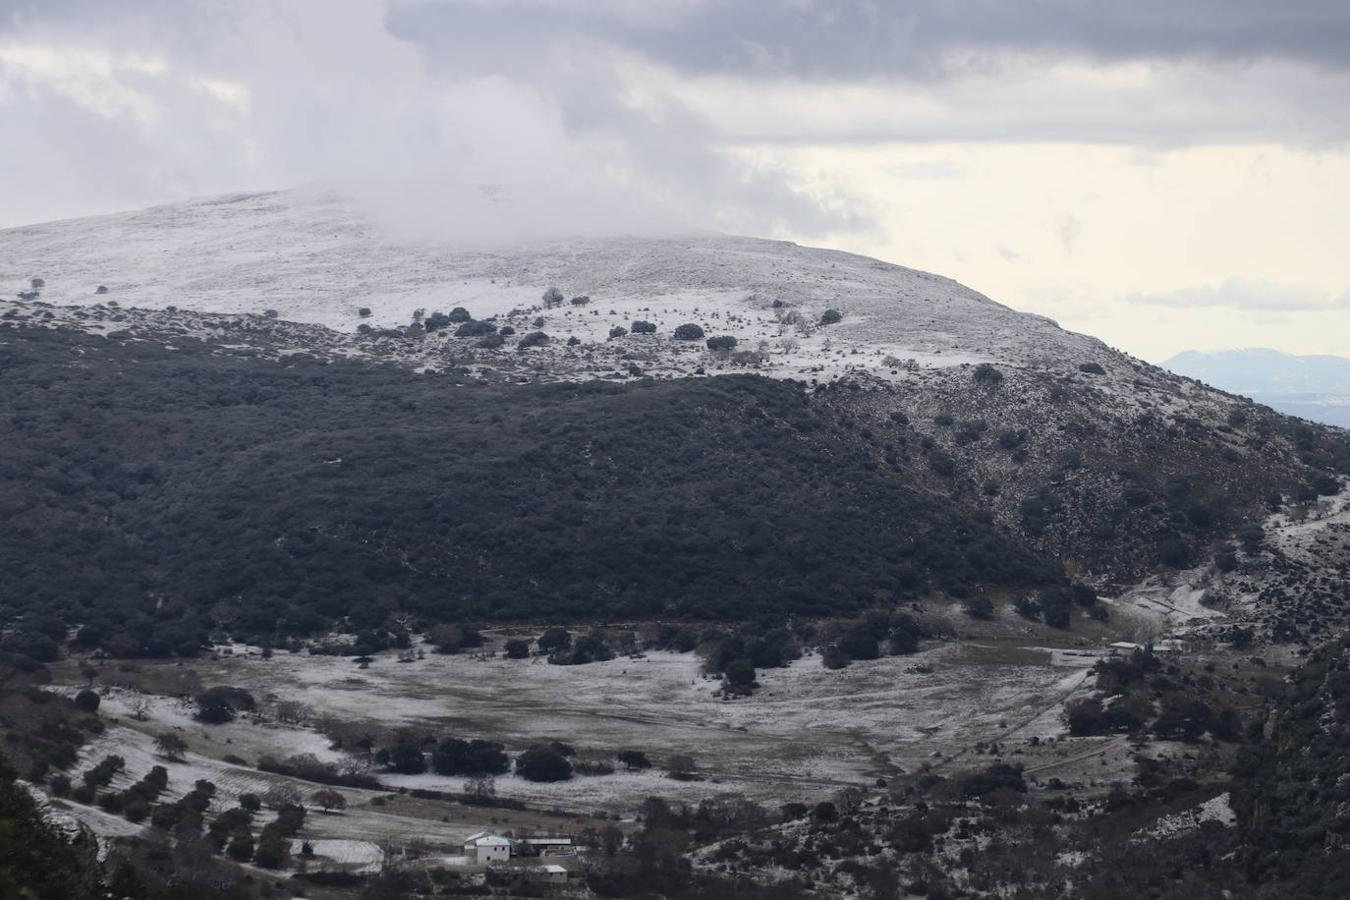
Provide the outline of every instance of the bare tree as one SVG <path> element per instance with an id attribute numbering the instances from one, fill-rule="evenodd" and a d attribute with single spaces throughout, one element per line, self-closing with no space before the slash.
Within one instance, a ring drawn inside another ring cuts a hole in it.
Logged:
<path id="1" fill-rule="evenodd" d="M 312 711 L 302 704 L 296 701 L 281 701 L 276 704 L 274 713 L 277 721 L 286 724 L 300 724 L 308 720 L 312 715 Z"/>
<path id="2" fill-rule="evenodd" d="M 148 697 L 143 694 L 134 694 L 128 702 L 128 708 L 133 718 L 137 721 L 145 721 L 148 717 L 148 713 L 151 705 Z"/>
<path id="3" fill-rule="evenodd" d="M 263 803 L 269 808 L 278 809 L 284 806 L 301 804 L 302 798 L 296 787 L 286 783 L 277 783 L 268 789 L 261 797 Z"/>
<path id="4" fill-rule="evenodd" d="M 473 778 L 464 781 L 462 793 L 480 800 L 487 800 L 496 796 L 495 779 L 490 776 Z"/>
<path id="5" fill-rule="evenodd" d="M 598 836 L 601 848 L 607 856 L 612 856 L 622 847 L 625 838 L 623 832 L 618 828 L 611 824 L 600 831 Z"/>
<path id="6" fill-rule="evenodd" d="M 864 793 L 862 789 L 855 786 L 850 786 L 841 789 L 835 795 L 833 799 L 837 809 L 844 814 L 852 814 L 860 807 L 864 798 Z"/>

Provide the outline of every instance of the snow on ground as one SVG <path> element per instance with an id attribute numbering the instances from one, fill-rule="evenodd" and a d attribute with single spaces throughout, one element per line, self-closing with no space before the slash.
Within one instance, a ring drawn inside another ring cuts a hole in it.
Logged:
<path id="1" fill-rule="evenodd" d="M 142 693 L 124 688 L 103 688 L 101 692 L 101 711 L 104 716 L 124 719 L 143 731 L 157 733 L 173 731 L 185 740 L 190 748 L 203 753 L 220 755 L 231 754 L 247 758 L 253 763 L 261 754 L 282 757 L 298 754 L 310 754 L 324 762 L 340 762 L 344 756 L 330 749 L 331 740 L 312 729 L 271 722 L 246 714 L 234 722 L 208 726 L 194 720 L 195 705 L 189 699 Z M 143 721 L 136 720 L 136 704 L 144 704 Z M 73 695 L 79 687 L 65 687 L 67 693 Z"/>
<path id="2" fill-rule="evenodd" d="M 45 792 L 29 787 L 38 804 L 44 818 L 68 834 L 75 834 L 83 826 L 88 828 L 101 838 L 126 837 L 138 834 L 143 826 L 132 823 L 120 816 L 108 813 L 99 808 L 49 797 Z"/>
<path id="3" fill-rule="evenodd" d="M 340 839 L 316 839 L 308 841 L 319 864 L 325 861 L 337 864 L 356 873 L 372 873 L 380 871 L 383 855 L 379 846 L 371 841 Z M 298 859 L 305 840 L 301 839 L 291 839 L 291 854 Z"/>
<path id="4" fill-rule="evenodd" d="M 1264 524 L 1268 544 L 1286 556 L 1298 561 L 1310 561 L 1325 555 L 1330 543 L 1347 551 L 1345 557 L 1350 560 L 1350 541 L 1345 537 L 1350 526 L 1350 482 L 1345 482 L 1337 495 L 1321 498 L 1308 509 L 1296 516 L 1289 511 L 1281 511 L 1270 516 Z"/>
<path id="5" fill-rule="evenodd" d="M 1200 827 L 1203 823 L 1213 821 L 1225 826 L 1232 826 L 1236 821 L 1236 816 L 1231 806 L 1229 794 L 1225 792 L 1189 809 L 1162 817 L 1141 832 L 1141 836 L 1164 837 L 1172 837 Z"/>
<path id="6" fill-rule="evenodd" d="M 1139 610 L 1150 610 L 1177 628 L 1178 635 L 1193 631 L 1203 634 L 1209 625 L 1244 624 L 1268 625 L 1274 616 L 1293 614 L 1295 619 L 1331 618 L 1344 603 L 1345 579 L 1341 576 L 1350 569 L 1350 484 L 1343 483 L 1339 493 L 1308 504 L 1294 503 L 1265 518 L 1261 525 L 1264 536 L 1256 552 L 1241 551 L 1241 564 L 1226 573 L 1208 565 L 1177 574 L 1170 588 L 1163 589 L 1157 577 L 1119 599 Z M 1223 605 L 1224 613 L 1198 605 L 1206 596 Z M 1276 647 L 1269 647 L 1266 654 L 1281 655 Z M 1307 608 L 1296 609 L 1289 604 L 1307 604 Z M 1159 601 L 1164 590 L 1170 590 L 1163 603 Z"/>
<path id="7" fill-rule="evenodd" d="M 211 782 L 217 789 L 207 817 L 237 805 L 240 795 L 247 793 L 263 796 L 273 786 L 287 784 L 297 788 L 307 806 L 312 806 L 309 796 L 322 786 L 237 765 L 196 753 L 188 753 L 183 761 L 168 761 L 155 753 L 151 734 L 115 723 L 83 747 L 77 764 L 71 769 L 73 778 L 108 755 L 123 757 L 126 767 L 112 778 L 109 788 L 121 791 L 140 779 L 155 765 L 164 765 L 170 781 L 160 801 L 172 801 L 191 791 L 199 779 Z M 445 847 L 456 847 L 481 824 L 454 820 L 448 813 L 434 819 L 386 813 L 376 801 L 390 792 L 338 787 L 349 806 L 341 813 L 325 813 L 311 807 L 299 838 L 313 842 L 339 841 L 354 854 L 359 852 L 348 845 L 370 842 L 373 836 L 410 840 L 415 839 Z M 63 805 L 62 812 L 90 826 L 98 835 L 119 836 L 139 833 L 143 827 L 94 807 L 56 800 Z M 264 809 L 258 821 L 268 821 L 272 814 Z"/>
<path id="8" fill-rule="evenodd" d="M 384 231 L 356 204 L 328 191 L 308 190 L 217 197 L 139 211 L 0 231 L 0 290 L 7 298 L 28 289 L 28 278 L 42 277 L 41 302 L 94 308 L 99 314 L 82 327 L 110 331 L 106 318 L 122 318 L 132 308 L 260 315 L 274 309 L 280 319 L 352 333 L 362 323 L 378 329 L 407 325 L 417 310 L 447 312 L 462 305 L 476 318 L 507 317 L 520 333 L 538 327 L 561 341 L 573 336 L 587 346 L 665 357 L 654 368 L 718 366 L 700 342 L 673 342 L 669 334 L 684 321 L 700 324 L 708 335 L 734 334 L 741 350 L 766 349 L 765 374 L 808 378 L 861 370 L 886 378 L 907 378 L 906 360 L 915 368 L 945 368 L 987 361 L 1056 367 L 1090 358 L 1124 373 L 1126 363 L 1094 339 L 1064 331 L 1044 317 L 1015 312 L 949 279 L 858 256 L 774 241 L 714 235 L 576 240 L 488 250 L 402 240 Z M 659 334 L 608 343 L 609 329 L 640 318 L 658 324 Z M 550 285 L 591 302 L 543 309 L 540 296 Z M 826 309 L 838 309 L 845 318 L 835 325 L 815 327 Z"/>
<path id="9" fill-rule="evenodd" d="M 342 657 L 279 653 L 268 659 L 237 654 L 193 663 L 205 684 L 231 684 L 301 702 L 314 716 L 387 729 L 407 728 L 432 735 L 501 740 L 514 750 L 547 740 L 567 741 L 583 752 L 641 749 L 659 763 L 675 752 L 694 756 L 704 781 L 678 782 L 653 772 L 587 777 L 556 784 L 534 784 L 509 775 L 496 780 L 497 794 L 542 806 L 627 812 L 651 794 L 696 799 L 733 790 L 773 803 L 819 795 L 919 766 L 979 741 L 1016 734 L 1020 738 L 1060 734 L 1059 709 L 1064 697 L 1082 685 L 1085 667 L 1054 665 L 1051 652 L 1036 652 L 1005 659 L 980 649 L 936 644 L 918 655 L 859 662 L 837 672 L 825 669 L 816 655 L 758 674 L 761 688 L 751 697 L 725 701 L 714 696 L 721 680 L 701 676 L 697 656 L 662 652 L 575 667 L 552 666 L 543 661 L 432 654 L 408 664 L 382 653 L 367 670 Z M 296 750 L 331 759 L 336 755 L 313 730 L 239 722 L 212 738 L 214 728 L 188 722 L 185 729 L 212 737 L 199 746 L 207 753 L 257 752 L 261 745 L 282 746 L 287 732 L 297 736 Z M 464 778 L 381 775 L 391 787 L 461 791 Z"/>
<path id="10" fill-rule="evenodd" d="M 1113 600 L 1113 606 L 1131 608 L 1135 611 L 1146 613 L 1167 626 L 1180 626 L 1200 620 L 1221 619 L 1225 617 L 1224 612 L 1204 606 L 1203 601 L 1207 594 L 1212 573 L 1209 564 L 1174 574 L 1152 575 Z"/>
<path id="11" fill-rule="evenodd" d="M 113 725 L 82 748 L 74 772 L 82 772 L 108 755 L 116 755 L 125 759 L 125 768 L 113 777 L 109 787 L 123 790 L 136 782 L 155 765 L 163 765 L 168 772 L 169 782 L 163 798 L 176 799 L 191 791 L 198 779 L 211 781 L 219 789 L 212 807 L 216 811 L 235 805 L 239 796 L 245 793 L 262 794 L 276 784 L 289 783 L 289 779 L 193 752 L 187 753 L 182 761 L 170 761 L 155 753 L 153 734 L 123 725 Z M 351 791 L 351 795 L 370 796 L 371 792 Z M 311 792 L 315 786 L 300 785 Z"/>
<path id="12" fill-rule="evenodd" d="M 1058 774 L 1088 755 L 1093 774 L 1105 756 L 1125 767 L 1124 748 L 1064 740 L 1063 703 L 1090 686 L 1088 659 L 1099 651 L 1029 646 L 992 639 L 927 645 L 919 655 L 857 662 L 841 670 L 827 670 L 813 653 L 785 668 L 759 672 L 760 688 L 751 697 L 725 701 L 715 695 L 719 680 L 701 676 L 696 655 L 661 652 L 571 668 L 501 657 L 433 654 L 407 664 L 385 652 L 364 670 L 344 657 L 278 653 L 268 658 L 242 647 L 202 660 L 142 664 L 141 673 L 154 680 L 154 666 L 189 667 L 203 685 L 229 684 L 306 706 L 315 723 L 327 718 L 374 733 L 406 728 L 422 735 L 502 740 L 512 752 L 545 740 L 566 740 L 582 753 L 640 749 L 651 757 L 657 768 L 540 785 L 510 774 L 494 779 L 497 796 L 525 801 L 532 809 L 627 817 L 649 796 L 692 802 L 734 792 L 767 805 L 823 799 L 845 786 L 861 786 L 926 766 L 948 775 L 990 763 L 975 747 L 996 742 L 1017 761 Z M 159 763 L 170 772 L 168 800 L 181 795 L 203 778 L 219 788 L 212 813 L 234 805 L 241 793 L 263 794 L 276 783 L 292 783 L 307 797 L 320 787 L 223 761 L 226 754 L 243 755 L 251 764 L 260 752 L 309 752 L 333 762 L 345 758 L 314 728 L 257 720 L 205 727 L 176 698 L 153 698 L 143 722 L 130 718 L 132 692 L 119 688 L 107 692 L 101 712 L 110 726 L 83 749 L 75 774 L 114 752 L 128 762 L 111 787 L 124 789 Z M 380 774 L 382 791 L 339 789 L 349 804 L 341 813 L 310 812 L 300 839 L 341 842 L 317 853 L 343 865 L 366 865 L 372 845 L 387 839 L 428 842 L 436 853 L 450 853 L 471 833 L 502 820 L 524 828 L 550 827 L 523 813 L 411 797 L 417 789 L 459 794 L 466 779 L 428 774 Z M 153 738 L 168 727 L 187 737 L 193 747 L 184 762 L 167 762 L 154 754 Z M 660 765 L 676 752 L 695 757 L 700 779 L 680 782 L 664 775 Z M 118 834 L 135 827 L 83 806 L 72 813 L 103 833 Z"/>

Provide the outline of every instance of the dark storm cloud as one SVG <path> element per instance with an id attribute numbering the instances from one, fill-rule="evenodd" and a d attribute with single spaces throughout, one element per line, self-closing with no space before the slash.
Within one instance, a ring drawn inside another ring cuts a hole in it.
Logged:
<path id="1" fill-rule="evenodd" d="M 427 48 L 433 65 L 459 73 L 508 71 L 530 79 L 540 91 L 570 96 L 563 109 L 575 125 L 605 124 L 615 109 L 590 98 L 613 93 L 571 76 L 614 56 L 663 67 L 678 82 L 718 79 L 710 135 L 726 142 L 779 144 L 908 141 L 1074 141 L 1173 147 L 1198 144 L 1270 142 L 1325 146 L 1350 140 L 1350 53 L 1350 2 L 1313 0 L 1279 4 L 1249 0 L 1037 0 L 924 0 L 890 3 L 832 0 L 673 0 L 657 3 L 594 0 L 394 0 L 388 20 L 392 31 Z M 809 90 L 870 89 L 873 95 L 829 97 L 810 104 Z M 1146 66 L 1143 76 L 1111 69 L 1112 64 Z"/>
<path id="2" fill-rule="evenodd" d="M 918 75 L 935 76 L 955 66 L 981 66 L 987 52 L 1081 55 L 1101 60 L 1196 58 L 1230 61 L 1277 59 L 1337 68 L 1350 67 L 1350 5 L 1342 0 L 1302 0 L 1280 3 L 1261 0 L 912 0 L 903 3 L 856 0 L 678 0 L 666 3 L 525 0 L 398 0 L 392 15 L 396 28 L 435 40 L 448 31 L 456 35 L 455 44 L 474 55 L 507 45 L 526 46 L 560 32 L 587 34 L 663 62 L 685 73 L 813 79 L 851 79 Z M 952 50 L 971 54 L 953 60 Z"/>

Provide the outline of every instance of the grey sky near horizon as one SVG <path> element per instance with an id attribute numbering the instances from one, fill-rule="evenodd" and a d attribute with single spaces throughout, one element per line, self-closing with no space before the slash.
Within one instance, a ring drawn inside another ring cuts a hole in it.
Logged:
<path id="1" fill-rule="evenodd" d="M 425 202 L 467 184 L 510 184 L 545 216 L 623 231 L 671 222 L 837 247 L 948 275 L 1016 308 L 1037 312 L 1155 362 L 1183 349 L 1271 346 L 1292 353 L 1350 353 L 1350 53 L 1350 3 L 1316 0 L 1272 4 L 1253 0 L 921 0 L 892 3 L 794 0 L 0 0 L 0 227 L 133 208 L 201 195 L 348 179 L 388 185 L 387 195 Z"/>

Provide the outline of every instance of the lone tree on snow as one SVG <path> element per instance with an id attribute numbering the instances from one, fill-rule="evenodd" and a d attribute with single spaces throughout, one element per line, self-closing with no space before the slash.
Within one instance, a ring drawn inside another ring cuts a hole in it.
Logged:
<path id="1" fill-rule="evenodd" d="M 342 810 L 346 808 L 347 802 L 342 794 L 333 788 L 322 788 L 312 793 L 311 800 L 325 812 L 336 810 Z"/>
<path id="2" fill-rule="evenodd" d="M 164 732 L 157 737 L 154 743 L 155 751 L 163 757 L 172 761 L 181 761 L 188 748 L 185 740 L 180 736 L 172 732 Z"/>

